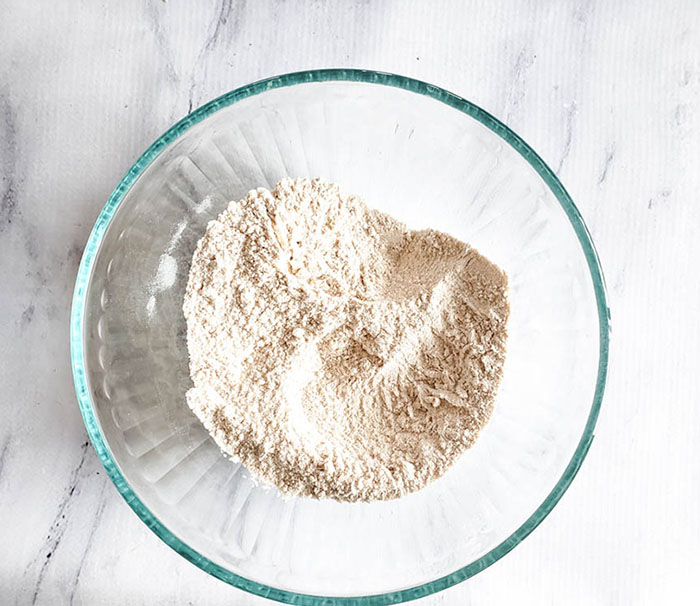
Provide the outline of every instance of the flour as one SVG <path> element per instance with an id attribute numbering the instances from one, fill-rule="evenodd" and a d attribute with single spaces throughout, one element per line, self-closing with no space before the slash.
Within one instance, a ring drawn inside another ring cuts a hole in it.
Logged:
<path id="1" fill-rule="evenodd" d="M 290 494 L 347 501 L 391 499 L 419 489 L 442 474 L 474 441 L 489 417 L 502 372 L 506 344 L 507 282 L 504 273 L 469 246 L 435 230 L 411 231 L 388 215 L 367 208 L 359 198 L 342 195 L 337 186 L 318 180 L 286 179 L 273 190 L 255 189 L 239 202 L 232 202 L 217 220 L 210 222 L 194 253 L 184 304 L 192 386 L 186 400 L 225 453 L 244 464 L 255 476 Z"/>
<path id="2" fill-rule="evenodd" d="M 172 287 L 176 280 L 177 276 L 177 263 L 174 257 L 168 254 L 164 254 L 160 256 L 158 268 L 157 267 L 155 278 L 152 283 L 152 288 L 155 292 L 167 290 L 167 289 Z"/>
<path id="3" fill-rule="evenodd" d="M 153 279 L 148 286 L 148 291 L 151 295 L 146 304 L 146 310 L 148 318 L 152 319 L 155 315 L 157 304 L 157 299 L 156 294 L 166 291 L 174 285 L 177 279 L 178 267 L 176 259 L 170 254 L 175 251 L 187 226 L 187 222 L 184 218 L 178 224 L 168 243 L 165 253 L 160 256 L 158 266 Z M 210 205 L 212 203 L 206 199 L 199 206 L 206 203 Z M 200 212 L 196 206 L 195 212 Z"/>

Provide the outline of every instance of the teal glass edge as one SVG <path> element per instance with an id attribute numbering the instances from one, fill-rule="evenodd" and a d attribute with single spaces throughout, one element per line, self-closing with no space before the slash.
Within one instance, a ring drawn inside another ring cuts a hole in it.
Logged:
<path id="1" fill-rule="evenodd" d="M 98 217 L 90 235 L 80 263 L 73 298 L 70 323 L 71 362 L 77 399 L 90 439 L 108 474 L 127 503 L 145 524 L 168 545 L 185 558 L 208 573 L 238 588 L 272 600 L 303 606 L 342 604 L 371 605 L 385 605 L 414 600 L 445 589 L 482 571 L 509 552 L 538 526 L 554 507 L 575 477 L 590 447 L 604 392 L 607 374 L 611 323 L 605 284 L 598 256 L 589 233 L 575 204 L 555 174 L 525 141 L 489 113 L 470 102 L 439 87 L 414 79 L 384 72 L 354 69 L 321 69 L 286 74 L 259 81 L 231 91 L 205 104 L 173 125 L 146 150 L 117 185 Z M 585 255 L 593 284 L 599 320 L 599 356 L 597 380 L 590 412 L 582 435 L 572 458 L 559 480 L 545 500 L 513 534 L 478 560 L 443 577 L 421 585 L 389 593 L 348 597 L 327 597 L 286 591 L 255 582 L 226 570 L 187 545 L 162 524 L 139 499 L 121 473 L 108 448 L 92 406 L 85 374 L 83 340 L 85 295 L 101 240 L 110 222 L 126 193 L 158 154 L 185 131 L 221 108 L 267 90 L 301 84 L 327 81 L 350 81 L 397 87 L 435 99 L 472 117 L 498 135 L 523 156 L 553 192 L 570 221 Z"/>

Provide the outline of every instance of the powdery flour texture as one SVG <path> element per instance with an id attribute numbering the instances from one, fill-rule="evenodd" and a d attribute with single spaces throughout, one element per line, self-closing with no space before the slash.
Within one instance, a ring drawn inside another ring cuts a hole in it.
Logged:
<path id="1" fill-rule="evenodd" d="M 347 501 L 391 499 L 419 489 L 442 474 L 473 443 L 490 416 L 504 361 L 508 310 L 506 274 L 468 245 L 435 230 L 412 231 L 388 215 L 370 209 L 357 197 L 343 195 L 337 186 L 320 180 L 286 179 L 273 190 L 254 189 L 242 201 L 234 202 L 208 227 L 194 254 L 184 304 L 192 386 L 186 400 L 224 452 L 244 464 L 256 477 L 290 494 Z"/>

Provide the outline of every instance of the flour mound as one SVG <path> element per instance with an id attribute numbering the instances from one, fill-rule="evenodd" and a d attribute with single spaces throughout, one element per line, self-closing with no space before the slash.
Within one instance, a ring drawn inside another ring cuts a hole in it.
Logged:
<path id="1" fill-rule="evenodd" d="M 380 212 L 371 210 L 357 197 L 342 195 L 338 186 L 319 180 L 285 179 L 272 192 L 261 188 L 250 192 L 242 201 L 234 202 L 209 226 L 195 251 L 184 303 L 192 386 L 186 400 L 224 452 L 245 465 L 255 476 L 289 494 L 350 501 L 391 499 L 419 489 L 442 474 L 473 443 L 490 416 L 504 361 L 508 308 L 506 275 L 468 245 L 435 230 L 409 231 L 405 225 Z"/>

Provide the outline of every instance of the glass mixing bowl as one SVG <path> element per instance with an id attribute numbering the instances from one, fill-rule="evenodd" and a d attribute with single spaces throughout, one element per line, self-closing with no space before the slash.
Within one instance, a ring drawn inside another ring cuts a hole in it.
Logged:
<path id="1" fill-rule="evenodd" d="M 609 317 L 602 274 L 589 234 L 574 204 L 551 170 L 517 135 L 480 108 L 440 88 L 400 76 L 359 70 L 321 70 L 280 76 L 235 90 L 205 105 L 173 126 L 144 153 L 116 188 L 98 218 L 85 249 L 76 284 L 71 321 L 72 362 L 78 399 L 89 435 L 112 480 L 133 510 L 161 539 L 200 568 L 237 587 L 273 599 L 300 604 L 344 602 L 387 604 L 427 595 L 474 575 L 507 553 L 543 520 L 573 479 L 591 443 L 605 383 L 609 333 Z M 182 301 L 193 251 L 209 220 L 253 187 L 273 187 L 283 176 L 325 177 L 414 228 L 437 228 L 471 244 L 508 273 L 512 309 L 504 377 L 491 420 L 477 442 L 446 475 L 423 490 L 397 500 L 364 504 L 282 497 L 278 490 L 257 484 L 244 467 L 226 459 L 187 406 L 184 395 L 190 384 Z"/>

